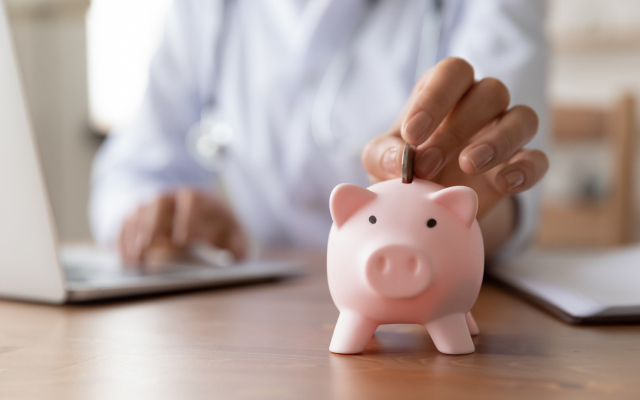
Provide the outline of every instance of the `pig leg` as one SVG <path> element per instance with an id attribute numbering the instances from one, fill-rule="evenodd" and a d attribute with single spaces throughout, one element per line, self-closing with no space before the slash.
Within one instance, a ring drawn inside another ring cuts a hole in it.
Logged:
<path id="1" fill-rule="evenodd" d="M 362 352 L 372 337 L 378 325 L 377 323 L 366 318 L 356 313 L 343 311 L 340 314 L 334 331 L 329 350 L 334 353 L 347 354 L 354 354 Z"/>
<path id="2" fill-rule="evenodd" d="M 429 322 L 425 326 L 439 351 L 446 354 L 464 354 L 473 353 L 475 350 L 464 313 L 458 313 L 445 316 L 437 320 Z"/>
<path id="3" fill-rule="evenodd" d="M 479 334 L 479 329 L 470 311 L 465 316 L 467 325 L 472 336 L 475 336 Z"/>

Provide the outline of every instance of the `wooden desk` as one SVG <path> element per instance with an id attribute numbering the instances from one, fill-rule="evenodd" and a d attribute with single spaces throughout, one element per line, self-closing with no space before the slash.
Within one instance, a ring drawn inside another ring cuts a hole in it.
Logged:
<path id="1" fill-rule="evenodd" d="M 381 399 L 467 398 L 480 399 L 570 399 L 640 398 L 640 326 L 597 327 L 574 327 L 563 323 L 493 285 L 485 285 L 473 310 L 482 334 L 475 339 L 476 354 L 449 357 L 438 352 L 423 327 L 399 325 L 380 328 L 364 354 L 353 356 L 330 355 L 328 346 L 338 314 L 328 292 L 322 256 L 308 257 L 310 276 L 294 280 L 93 305 L 60 307 L 0 301 L 0 399 L 99 399 Z"/>

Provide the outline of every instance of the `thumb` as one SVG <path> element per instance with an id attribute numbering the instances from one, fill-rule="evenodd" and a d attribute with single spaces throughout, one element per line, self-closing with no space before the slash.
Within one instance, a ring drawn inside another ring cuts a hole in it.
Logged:
<path id="1" fill-rule="evenodd" d="M 386 134 L 377 137 L 366 145 L 362 153 L 362 163 L 365 169 L 375 181 L 382 181 L 397 178 L 401 176 L 401 169 L 402 153 L 405 143 L 397 134 Z"/>

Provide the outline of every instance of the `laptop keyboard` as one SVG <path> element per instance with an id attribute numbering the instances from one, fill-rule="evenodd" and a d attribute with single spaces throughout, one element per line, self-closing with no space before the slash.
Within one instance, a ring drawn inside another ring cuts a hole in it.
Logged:
<path id="1" fill-rule="evenodd" d="M 135 280 L 142 278 L 157 277 L 173 277 L 194 275 L 194 273 L 212 272 L 219 269 L 219 267 L 202 265 L 177 265 L 165 266 L 156 269 L 140 267 L 106 268 L 93 268 L 81 266 L 65 265 L 65 272 L 66 280 L 71 283 L 85 283 L 85 282 Z"/>
<path id="2" fill-rule="evenodd" d="M 210 254 L 204 254 L 205 261 L 191 257 L 181 261 L 173 261 L 167 264 L 152 266 L 124 266 L 120 261 L 116 253 L 89 246 L 67 246 L 61 250 L 61 263 L 64 267 L 67 282 L 74 283 L 115 282 L 130 282 L 152 278 L 178 278 L 200 276 L 209 277 L 218 273 L 225 267 L 224 263 L 212 262 L 218 259 L 209 262 Z"/>
<path id="3" fill-rule="evenodd" d="M 182 260 L 156 266 L 123 266 L 117 254 L 87 246 L 76 246 L 62 248 L 60 260 L 65 272 L 66 287 L 70 294 L 70 302 L 85 301 L 108 298 L 208 286 L 215 286 L 269 279 L 290 275 L 294 267 L 291 263 L 256 261 L 229 265 L 225 263 L 213 263 L 219 260 Z"/>
<path id="4" fill-rule="evenodd" d="M 144 273 L 136 269 L 106 269 L 90 268 L 70 266 L 65 266 L 65 272 L 66 280 L 72 282 L 85 282 L 99 279 L 112 278 L 135 277 L 144 276 Z"/>

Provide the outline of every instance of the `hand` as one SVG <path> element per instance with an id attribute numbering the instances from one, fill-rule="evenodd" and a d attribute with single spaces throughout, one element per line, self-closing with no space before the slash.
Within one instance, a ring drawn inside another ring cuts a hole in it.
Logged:
<path id="1" fill-rule="evenodd" d="M 362 162 L 374 182 L 400 177 L 402 152 L 405 141 L 417 147 L 414 169 L 414 176 L 436 182 L 446 186 L 463 185 L 473 188 L 479 196 L 478 220 L 507 196 L 527 190 L 541 180 L 548 168 L 548 159 L 542 151 L 522 149 L 536 134 L 538 126 L 537 114 L 528 106 L 518 105 L 507 110 L 510 100 L 509 91 L 501 81 L 493 78 L 485 78 L 478 82 L 474 81 L 474 71 L 470 64 L 459 58 L 449 58 L 440 62 L 425 74 L 416 85 L 403 113 L 389 132 L 374 139 L 363 149 Z"/>
<path id="2" fill-rule="evenodd" d="M 169 254 L 183 251 L 192 240 L 203 240 L 217 247 L 230 250 L 237 259 L 243 258 L 246 254 L 248 245 L 246 236 L 229 208 L 222 202 L 211 194 L 191 189 L 181 189 L 176 191 L 161 195 L 151 202 L 142 206 L 125 221 L 119 239 L 119 250 L 124 262 L 131 264 L 138 264 L 146 262 L 148 257 L 156 250 Z"/>

